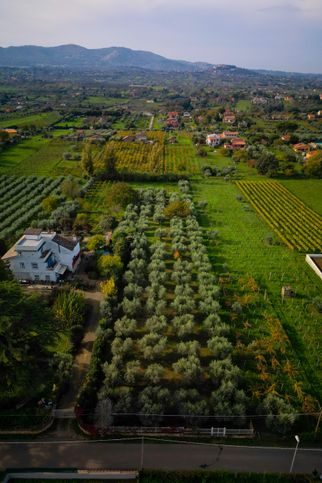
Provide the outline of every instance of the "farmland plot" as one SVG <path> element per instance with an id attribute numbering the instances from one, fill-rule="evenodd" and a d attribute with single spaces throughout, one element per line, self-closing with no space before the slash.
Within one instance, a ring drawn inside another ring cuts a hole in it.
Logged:
<path id="1" fill-rule="evenodd" d="M 322 217 L 306 206 L 306 205 L 279 183 L 274 181 L 238 181 L 237 185 L 259 214 L 278 235 L 283 242 L 291 249 L 297 250 L 301 252 L 318 252 L 322 250 Z"/>
<path id="2" fill-rule="evenodd" d="M 286 412 L 289 417 L 275 420 L 283 430 L 295 420 L 294 410 L 302 403 L 312 400 L 306 397 L 301 376 L 293 366 L 293 355 L 292 348 L 280 322 L 274 317 L 267 316 L 267 332 L 264 340 L 250 340 L 246 346 L 231 330 L 231 326 L 238 314 L 232 310 L 230 319 L 219 305 L 220 291 L 210 263 L 203 239 L 203 233 L 197 221 L 193 205 L 191 214 L 184 219 L 175 217 L 168 221 L 164 218 L 164 208 L 168 203 L 178 199 L 178 193 L 170 194 L 170 200 L 163 190 L 146 190 L 141 192 L 141 200 L 138 206 L 129 206 L 119 227 L 121 231 L 127 232 L 131 240 L 130 261 L 124 274 L 124 292 L 106 356 L 107 360 L 103 365 L 105 378 L 98 397 L 101 402 L 110 399 L 116 422 L 138 414 L 142 424 L 158 423 L 168 414 L 175 414 L 195 423 L 200 416 L 229 418 L 236 424 L 245 420 L 249 411 L 263 404 L 268 414 L 272 409 L 272 405 L 277 404 L 280 412 Z M 257 293 L 258 288 L 249 281 L 252 294 L 244 297 L 249 302 Z"/>

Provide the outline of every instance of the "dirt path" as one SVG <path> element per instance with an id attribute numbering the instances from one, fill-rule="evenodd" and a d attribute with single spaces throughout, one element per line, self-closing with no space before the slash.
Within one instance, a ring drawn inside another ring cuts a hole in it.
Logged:
<path id="1" fill-rule="evenodd" d="M 76 402 L 76 398 L 89 366 L 91 358 L 93 344 L 96 338 L 97 331 L 100 312 L 100 303 L 103 299 L 102 293 L 98 291 L 86 291 L 84 294 L 85 298 L 90 306 L 90 316 L 85 329 L 85 333 L 78 352 L 74 360 L 71 381 L 68 391 L 62 397 L 58 405 L 58 409 L 69 409 L 74 408 Z"/>

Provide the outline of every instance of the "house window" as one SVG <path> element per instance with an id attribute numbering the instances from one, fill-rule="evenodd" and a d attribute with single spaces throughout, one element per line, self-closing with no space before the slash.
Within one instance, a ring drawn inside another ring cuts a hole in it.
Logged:
<path id="1" fill-rule="evenodd" d="M 32 268 L 33 269 L 38 269 L 38 264 L 37 263 L 33 263 L 31 264 Z"/>
<path id="2" fill-rule="evenodd" d="M 47 282 L 50 282 L 50 277 L 51 276 L 47 275 L 46 274 L 45 279 Z"/>
<path id="3" fill-rule="evenodd" d="M 20 268 L 23 269 L 25 269 L 25 265 L 22 261 L 20 264 Z"/>
<path id="4" fill-rule="evenodd" d="M 39 275 L 35 275 L 34 279 L 36 280 L 34 281 L 39 281 L 40 280 L 40 276 Z"/>

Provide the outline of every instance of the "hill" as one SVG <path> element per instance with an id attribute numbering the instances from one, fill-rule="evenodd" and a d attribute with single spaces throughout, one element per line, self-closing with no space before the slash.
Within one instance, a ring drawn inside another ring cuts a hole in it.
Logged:
<path id="1" fill-rule="evenodd" d="M 0 65 L 10 67 L 66 67 L 70 68 L 96 70 L 107 70 L 112 68 L 125 67 L 133 67 L 149 69 L 155 71 L 163 71 L 192 72 L 205 70 L 211 68 L 211 64 L 198 62 L 196 63 L 179 60 L 168 59 L 164 57 L 151 52 L 134 50 L 122 47 L 115 47 L 96 49 L 89 49 L 76 45 L 69 44 L 55 47 L 23 46 L 0 48 Z"/>

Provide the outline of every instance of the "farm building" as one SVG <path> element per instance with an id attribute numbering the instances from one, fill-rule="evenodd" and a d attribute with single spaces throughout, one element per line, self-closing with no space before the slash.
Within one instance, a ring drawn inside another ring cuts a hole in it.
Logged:
<path id="1" fill-rule="evenodd" d="M 80 261 L 80 247 L 79 240 L 75 237 L 67 237 L 59 235 L 55 232 L 44 232 L 40 229 L 28 229 L 18 241 L 6 254 L 2 256 L 2 260 L 8 263 L 9 267 L 15 278 L 19 280 L 52 282 L 57 283 L 66 273 L 75 271 Z"/>

